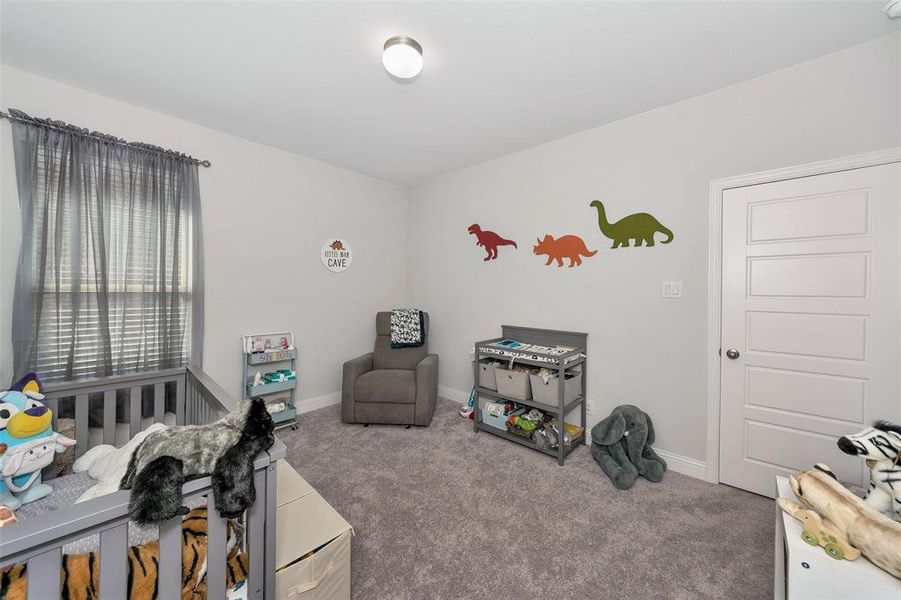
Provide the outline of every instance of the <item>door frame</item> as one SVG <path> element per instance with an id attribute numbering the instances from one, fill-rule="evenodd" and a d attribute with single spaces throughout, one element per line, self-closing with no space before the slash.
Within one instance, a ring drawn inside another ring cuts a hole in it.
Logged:
<path id="1" fill-rule="evenodd" d="M 705 480 L 712 483 L 719 483 L 720 410 L 721 396 L 720 383 L 721 373 L 720 346 L 721 342 L 722 258 L 722 195 L 725 190 L 748 186 L 901 162 L 901 147 L 889 149 L 835 159 L 731 177 L 711 180 L 709 184 L 707 319 L 707 386 L 706 401 L 707 407 Z"/>

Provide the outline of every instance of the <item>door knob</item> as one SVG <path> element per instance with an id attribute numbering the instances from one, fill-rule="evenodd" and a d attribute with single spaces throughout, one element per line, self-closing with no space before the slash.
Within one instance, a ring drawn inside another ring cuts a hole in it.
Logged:
<path id="1" fill-rule="evenodd" d="M 740 355 L 739 351 L 735 349 L 728 349 L 726 352 L 726 356 L 731 360 L 736 360 Z"/>

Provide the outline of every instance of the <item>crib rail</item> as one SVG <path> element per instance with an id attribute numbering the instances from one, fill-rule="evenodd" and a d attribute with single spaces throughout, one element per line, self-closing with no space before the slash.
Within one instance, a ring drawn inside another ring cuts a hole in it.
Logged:
<path id="1" fill-rule="evenodd" d="M 60 598 L 60 578 L 51 575 L 61 571 L 63 545 L 91 535 L 100 534 L 99 598 L 127 598 L 128 574 L 128 505 L 130 492 L 123 490 L 54 511 L 34 520 L 27 520 L 3 529 L 0 539 L 0 569 L 27 562 L 28 599 Z M 133 407 L 143 385 L 159 386 L 173 381 L 176 389 L 176 421 L 180 424 L 204 424 L 217 419 L 234 406 L 234 400 L 198 366 L 47 386 L 46 393 L 48 402 L 74 396 L 77 408 L 80 397 L 99 392 L 104 393 L 104 441 L 107 437 L 107 404 L 114 404 L 117 390 L 128 389 Z M 256 501 L 245 514 L 244 551 L 248 552 L 248 598 L 259 600 L 275 595 L 275 548 L 276 460 L 285 456 L 285 446 L 277 440 L 272 449 L 255 457 L 253 475 L 257 493 Z M 227 523 L 215 509 L 210 476 L 187 481 L 183 489 L 185 499 L 208 496 L 207 598 L 225 598 L 226 580 Z M 180 515 L 159 526 L 158 598 L 182 597 L 182 525 Z M 162 412 L 157 410 L 156 393 L 153 422 L 162 422 Z M 115 427 L 114 411 L 111 425 Z"/>
<path id="2" fill-rule="evenodd" d="M 102 443 L 120 445 L 145 428 L 142 413 L 142 391 L 145 386 L 152 387 L 153 401 L 152 423 L 163 423 L 165 419 L 166 385 L 172 383 L 175 387 L 175 425 L 186 425 L 185 405 L 186 368 L 172 369 L 71 382 L 47 384 L 44 389 L 45 401 L 53 416 L 52 426 L 57 432 L 60 409 L 64 402 L 74 403 L 75 441 L 75 458 L 80 457 L 95 444 L 89 437 L 90 397 L 102 394 Z M 128 394 L 128 435 L 117 444 L 117 398 L 120 391 Z M 56 462 L 44 471 L 44 479 L 53 479 L 56 475 Z"/>

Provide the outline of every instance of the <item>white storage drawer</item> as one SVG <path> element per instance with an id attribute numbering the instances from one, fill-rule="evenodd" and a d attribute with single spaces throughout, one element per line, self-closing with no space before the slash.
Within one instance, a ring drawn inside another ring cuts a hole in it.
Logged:
<path id="1" fill-rule="evenodd" d="M 278 462 L 276 522 L 276 592 L 274 596 L 277 600 L 350 600 L 350 578 L 351 526 L 284 460 Z"/>
<path id="2" fill-rule="evenodd" d="M 279 570 L 276 575 L 276 598 L 280 600 L 334 600 L 349 599 L 351 595 L 351 572 L 350 568 L 351 532 L 346 531 L 314 554 Z"/>

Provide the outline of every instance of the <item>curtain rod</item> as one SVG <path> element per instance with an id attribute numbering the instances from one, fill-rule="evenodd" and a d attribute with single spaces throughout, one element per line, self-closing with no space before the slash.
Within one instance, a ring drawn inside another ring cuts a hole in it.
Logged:
<path id="1" fill-rule="evenodd" d="M 171 154 L 197 165 L 207 168 L 212 166 L 210 161 L 197 159 L 191 156 L 173 150 L 165 149 L 146 144 L 130 142 L 115 137 L 88 131 L 87 129 L 81 130 L 73 126 L 59 125 L 55 123 L 29 117 L 27 118 L 0 111 L 0 118 L 18 122 L 25 123 L 44 128 L 98 140 L 115 145 L 125 146 L 149 152 L 154 152 L 160 154 Z"/>

